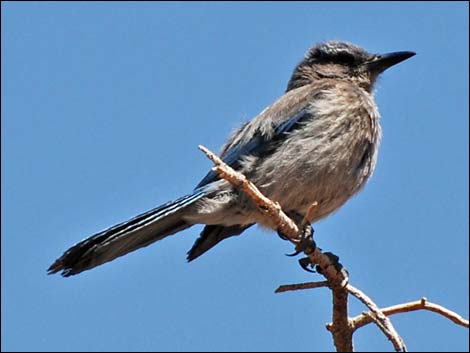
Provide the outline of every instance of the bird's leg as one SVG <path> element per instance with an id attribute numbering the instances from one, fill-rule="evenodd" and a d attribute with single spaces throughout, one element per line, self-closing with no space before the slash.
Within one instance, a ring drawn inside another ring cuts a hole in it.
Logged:
<path id="1" fill-rule="evenodd" d="M 290 239 L 283 234 L 283 233 L 278 230 L 277 233 L 277 234 L 279 237 L 280 238 L 283 240 L 287 241 Z"/>
<path id="2" fill-rule="evenodd" d="M 295 248 L 295 252 L 291 254 L 287 254 L 287 256 L 296 256 L 303 252 L 304 254 L 308 255 L 312 253 L 317 247 L 315 242 L 313 239 L 314 229 L 310 223 L 306 223 L 301 229 L 300 240 L 297 244 Z M 312 263 L 311 258 L 307 256 L 302 258 L 298 261 L 300 265 L 305 271 L 315 273 L 324 274 L 318 264 Z M 342 271 L 344 269 L 342 265 L 339 261 L 339 257 L 331 252 L 325 252 L 324 254 L 330 258 L 332 264 L 338 272 Z M 296 222 L 300 229 L 302 222 L 304 217 L 297 213 L 292 213 L 288 215 Z M 278 234 L 282 239 L 287 240 L 287 238 L 282 233 L 278 231 Z M 321 250 L 320 248 L 317 249 Z"/>
<path id="3" fill-rule="evenodd" d="M 323 275 L 324 274 L 322 269 L 317 263 L 313 263 L 310 257 L 306 256 L 298 260 L 301 267 L 305 270 L 309 272 L 318 273 Z M 331 252 L 324 252 L 323 254 L 327 256 L 330 260 L 331 265 L 334 266 L 335 270 L 338 272 L 346 271 L 346 278 L 347 276 L 347 272 L 339 261 L 339 257 Z M 315 242 L 311 238 L 311 242 L 306 244 L 306 246 L 303 251 L 307 255 L 314 251 L 316 248 Z"/>
<path id="4" fill-rule="evenodd" d="M 303 252 L 307 254 L 314 251 L 316 247 L 316 245 L 313 239 L 313 236 L 314 230 L 310 223 L 307 223 L 303 228 L 300 235 L 300 239 L 295 248 L 295 252 L 291 254 L 287 254 L 287 256 L 295 256 Z"/>
<path id="5" fill-rule="evenodd" d="M 307 254 L 311 253 L 316 249 L 316 245 L 313 239 L 314 230 L 310 223 L 306 223 L 305 225 L 301 225 L 305 217 L 295 212 L 292 212 L 287 215 L 292 219 L 293 219 L 301 230 L 300 239 L 295 248 L 295 252 L 291 254 L 285 254 L 292 257 L 297 255 L 303 252 Z M 305 270 L 309 272 L 316 272 L 313 270 L 314 266 L 308 256 L 299 260 L 299 265 Z M 279 237 L 284 240 L 290 240 L 284 235 L 278 231 Z M 312 269 L 308 268 L 311 267 Z"/>
<path id="6" fill-rule="evenodd" d="M 313 239 L 314 230 L 311 224 L 307 222 L 301 231 L 300 242 L 296 246 L 296 255 L 302 252 L 307 255 L 312 253 L 317 247 L 315 242 Z M 311 258 L 307 256 L 299 259 L 299 263 L 302 268 L 303 269 L 308 272 L 315 272 L 315 264 L 312 263 Z"/>
<path id="7" fill-rule="evenodd" d="M 339 257 L 336 255 L 330 252 L 326 252 L 322 254 L 326 255 L 329 258 L 331 263 L 334 267 L 337 272 L 343 272 L 344 270 L 345 276 L 343 277 L 347 278 L 348 277 L 348 273 L 347 271 L 339 261 Z M 321 268 L 317 265 L 315 268 L 316 272 L 323 275 L 323 272 Z"/>
<path id="8" fill-rule="evenodd" d="M 304 218 L 305 217 L 296 212 L 288 212 L 287 214 L 296 224 L 299 228 Z M 306 238 L 304 237 L 309 235 L 307 234 L 306 233 L 305 235 L 307 226 L 302 229 L 301 240 L 299 244 Z M 282 232 L 278 231 L 277 232 L 278 236 L 283 240 L 289 240 L 289 238 L 285 236 Z M 298 246 L 297 244 L 296 251 L 296 252 L 292 254 L 287 254 L 287 256 L 295 256 L 299 254 L 302 250 L 301 248 L 299 252 L 297 248 Z M 313 236 L 313 227 L 312 229 L 309 223 L 308 225 L 310 228 L 310 237 Z"/>

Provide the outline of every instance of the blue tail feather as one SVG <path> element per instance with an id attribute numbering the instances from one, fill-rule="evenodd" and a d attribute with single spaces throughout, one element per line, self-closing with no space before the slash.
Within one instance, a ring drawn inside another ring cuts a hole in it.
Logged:
<path id="1" fill-rule="evenodd" d="M 104 230 L 81 241 L 73 246 L 51 265 L 48 271 L 49 275 L 61 271 L 63 276 L 70 276 L 92 268 L 152 243 L 193 225 L 185 221 L 182 217 L 189 206 L 207 194 L 207 188 L 198 188 L 192 193 L 148 211 L 119 224 Z"/>

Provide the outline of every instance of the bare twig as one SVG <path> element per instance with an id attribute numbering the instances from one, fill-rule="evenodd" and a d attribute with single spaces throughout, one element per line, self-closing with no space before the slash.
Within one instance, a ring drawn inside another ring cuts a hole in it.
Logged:
<path id="1" fill-rule="evenodd" d="M 328 287 L 329 285 L 328 281 L 322 281 L 318 282 L 311 282 L 295 284 L 283 285 L 279 286 L 275 291 L 275 293 L 279 293 L 283 292 L 290 291 L 300 290 L 317 288 L 324 287 Z"/>
<path id="2" fill-rule="evenodd" d="M 456 313 L 440 305 L 429 302 L 424 297 L 419 300 L 411 302 L 399 304 L 381 309 L 384 314 L 388 316 L 396 314 L 401 313 L 409 312 L 419 310 L 428 310 L 439 314 L 447 318 L 457 324 L 469 328 L 469 321 L 463 318 Z M 371 318 L 369 317 L 368 313 L 363 313 L 351 319 L 353 330 L 357 329 L 372 322 Z"/>
<path id="3" fill-rule="evenodd" d="M 428 310 L 441 314 L 455 323 L 469 328 L 469 322 L 456 313 L 439 305 L 428 302 L 425 297 L 418 301 L 401 304 L 381 309 L 366 295 L 358 289 L 348 284 L 348 278 L 347 271 L 337 269 L 330 256 L 322 253 L 320 249 L 308 246 L 302 249 L 309 258 L 312 264 L 317 264 L 321 270 L 321 274 L 326 277 L 327 281 L 285 285 L 277 288 L 276 293 L 287 291 L 325 287 L 329 287 L 333 294 L 333 322 L 327 325 L 327 329 L 332 332 L 334 341 L 337 351 L 353 351 L 352 335 L 355 330 L 372 322 L 376 323 L 392 343 L 396 351 L 406 351 L 406 347 L 403 341 L 394 328 L 387 316 L 400 313 L 418 310 Z M 223 162 L 220 158 L 200 144 L 199 149 L 204 152 L 215 165 L 213 169 L 219 176 L 245 192 L 256 204 L 261 211 L 274 222 L 274 229 L 286 236 L 296 247 L 300 245 L 302 240 L 302 232 L 312 218 L 318 207 L 318 202 L 313 202 L 300 224 L 300 230 L 295 222 L 283 212 L 280 205 L 266 197 L 257 189 L 255 185 L 242 174 L 234 170 Z M 349 319 L 347 306 L 348 291 L 367 306 L 370 311 Z"/>
<path id="4" fill-rule="evenodd" d="M 291 242 L 300 247 L 309 258 L 311 263 L 318 266 L 332 291 L 333 297 L 333 323 L 327 326 L 332 333 L 335 346 L 338 351 L 353 351 L 352 337 L 353 331 L 348 315 L 348 293 L 353 287 L 349 287 L 347 271 L 339 269 L 332 261 L 332 257 L 322 253 L 320 249 L 311 245 L 302 246 L 302 231 L 317 210 L 318 203 L 314 202 L 300 224 L 301 228 L 283 212 L 279 204 L 266 197 L 257 189 L 255 185 L 242 174 L 237 172 L 227 165 L 218 157 L 206 148 L 200 145 L 199 149 L 204 152 L 215 165 L 213 169 L 219 176 L 242 190 L 255 202 L 258 207 L 274 224 L 274 229 L 286 236 Z M 396 332 L 388 319 L 368 297 L 369 310 L 378 318 L 377 322 L 394 344 L 395 348 L 399 351 L 405 350 L 403 342 Z"/>
<path id="5" fill-rule="evenodd" d="M 326 277 L 330 287 L 333 292 L 333 322 L 331 331 L 333 335 L 334 343 L 338 351 L 352 351 L 352 331 L 349 324 L 347 308 L 347 295 L 346 286 L 348 282 L 347 272 L 338 270 L 330 257 L 320 251 L 320 249 L 307 246 L 303 251 L 309 258 L 312 264 L 317 264 L 320 268 L 322 274 Z M 302 239 L 301 232 L 304 228 L 299 229 L 296 223 L 285 214 L 278 203 L 272 201 L 261 193 L 252 182 L 251 182 L 242 174 L 234 170 L 223 162 L 220 158 L 203 146 L 199 145 L 199 149 L 204 152 L 207 156 L 216 165 L 211 169 L 215 172 L 222 178 L 244 191 L 256 204 L 261 211 L 274 222 L 274 229 L 280 232 L 297 246 L 301 243 Z M 314 202 L 308 211 L 306 216 L 300 225 L 304 226 L 307 225 L 310 218 L 317 209 L 318 203 Z"/>
<path id="6" fill-rule="evenodd" d="M 212 152 L 200 144 L 198 148 L 205 153 L 210 160 L 214 162 L 215 166 L 211 169 L 220 175 L 220 177 L 228 181 L 233 185 L 243 190 L 257 205 L 259 209 L 269 217 L 273 219 L 275 224 L 275 229 L 283 234 L 293 243 L 297 245 L 301 242 L 301 231 L 294 221 L 287 216 L 282 210 L 279 203 L 273 201 L 263 195 L 256 186 L 241 173 L 237 172 L 227 165 L 217 156 Z M 310 247 L 304 250 L 306 254 L 310 259 L 312 264 L 318 264 L 322 271 L 322 273 L 328 280 L 331 287 L 346 287 L 348 279 L 346 271 L 338 271 L 330 257 L 324 254 L 317 248 L 313 249 Z M 314 202 L 306 213 L 310 218 L 317 209 L 318 203 Z M 306 222 L 304 217 L 302 223 Z"/>
<path id="7" fill-rule="evenodd" d="M 346 287 L 349 292 L 367 306 L 370 310 L 369 317 L 383 332 L 392 343 L 394 347 L 396 352 L 402 352 L 406 351 L 406 347 L 402 338 L 398 334 L 388 318 L 368 296 L 364 293 L 358 289 L 349 284 Z"/>

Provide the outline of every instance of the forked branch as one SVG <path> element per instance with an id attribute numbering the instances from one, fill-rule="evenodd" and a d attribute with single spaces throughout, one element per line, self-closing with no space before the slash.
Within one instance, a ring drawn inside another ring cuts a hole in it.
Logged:
<path id="1" fill-rule="evenodd" d="M 329 255 L 313 245 L 302 246 L 303 236 L 302 232 L 317 209 L 318 203 L 314 202 L 309 209 L 302 222 L 298 225 L 282 211 L 280 204 L 273 201 L 263 195 L 252 182 L 247 179 L 244 175 L 234 170 L 208 149 L 200 145 L 199 147 L 215 165 L 212 170 L 236 187 L 244 191 L 255 203 L 261 212 L 269 218 L 275 230 L 280 232 L 290 240 L 296 246 L 296 250 L 301 249 L 310 259 L 311 264 L 316 264 L 319 271 L 327 281 L 286 285 L 278 287 L 276 293 L 288 291 L 324 287 L 328 287 L 332 290 L 333 298 L 333 322 L 327 325 L 327 329 L 332 333 L 337 351 L 353 351 L 353 345 L 352 336 L 354 331 L 363 326 L 373 322 L 380 328 L 392 343 L 396 351 L 406 351 L 406 347 L 402 339 L 395 330 L 388 317 L 390 315 L 417 310 L 429 310 L 440 314 L 462 326 L 469 327 L 469 322 L 457 314 L 439 305 L 431 303 L 424 298 L 419 301 L 407 303 L 381 309 L 366 295 L 361 291 L 348 283 L 348 275 L 346 270 L 338 268 Z M 367 306 L 370 310 L 350 319 L 348 315 L 348 293 L 352 294 Z"/>

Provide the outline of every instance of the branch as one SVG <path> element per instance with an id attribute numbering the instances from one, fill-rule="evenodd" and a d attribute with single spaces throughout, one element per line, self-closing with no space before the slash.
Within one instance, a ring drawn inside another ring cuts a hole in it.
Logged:
<path id="1" fill-rule="evenodd" d="M 274 202 L 262 194 L 257 187 L 242 174 L 234 170 L 223 162 L 218 156 L 200 144 L 198 148 L 206 154 L 206 156 L 216 165 L 211 169 L 215 172 L 222 178 L 226 180 L 236 187 L 242 189 L 256 204 L 260 210 L 264 214 L 275 222 L 275 229 L 283 234 L 293 243 L 297 246 L 302 242 L 301 232 L 295 222 L 286 215 L 282 210 L 278 202 Z M 347 283 L 347 275 L 343 271 L 339 271 L 335 268 L 334 264 L 329 256 L 322 253 L 319 248 L 312 249 L 311 247 L 303 250 L 311 260 L 312 263 L 320 266 L 322 273 L 333 287 L 345 287 Z M 309 209 L 301 224 L 304 225 L 308 222 L 307 218 L 312 216 L 318 206 L 318 202 L 314 202 Z"/>
<path id="2" fill-rule="evenodd" d="M 337 269 L 330 256 L 321 252 L 319 248 L 308 245 L 301 249 L 309 258 L 311 263 L 319 266 L 322 275 L 327 278 L 328 286 L 332 289 L 333 295 L 333 323 L 330 327 L 337 351 L 353 351 L 352 336 L 353 331 L 349 323 L 347 299 L 348 298 L 346 286 L 348 282 L 348 278 L 347 271 Z M 236 187 L 244 191 L 256 204 L 261 212 L 274 221 L 274 229 L 280 232 L 298 247 L 302 247 L 302 232 L 293 220 L 290 219 L 282 210 L 279 203 L 272 201 L 261 193 L 252 182 L 247 179 L 244 175 L 234 170 L 223 162 L 220 158 L 203 146 L 198 146 L 215 165 L 212 170 Z M 318 203 L 314 202 L 309 209 L 306 215 L 302 221 L 300 226 L 305 226 L 310 218 L 317 209 Z"/>
<path id="3" fill-rule="evenodd" d="M 283 292 L 290 291 L 300 290 L 317 288 L 324 287 L 328 287 L 329 285 L 328 281 L 322 281 L 320 282 L 311 282 L 295 284 L 286 285 L 282 285 L 278 287 L 275 291 L 275 293 L 279 293 Z"/>
<path id="4" fill-rule="evenodd" d="M 427 300 L 424 296 L 421 300 L 400 304 L 388 307 L 381 309 L 384 314 L 388 316 L 396 314 L 420 310 L 428 310 L 439 314 L 447 318 L 457 324 L 469 328 L 469 321 L 465 319 L 456 313 L 442 306 L 427 301 Z M 367 312 L 350 319 L 354 330 L 355 330 L 372 322 Z"/>
<path id="5" fill-rule="evenodd" d="M 274 202 L 262 194 L 251 181 L 242 174 L 234 170 L 223 162 L 220 158 L 200 144 L 199 147 L 215 165 L 212 170 L 236 187 L 244 191 L 255 203 L 261 212 L 274 223 L 273 228 L 285 236 L 296 245 L 296 250 L 301 250 L 309 257 L 310 263 L 317 266 L 318 271 L 328 280 L 326 281 L 286 285 L 278 287 L 275 292 L 278 293 L 288 291 L 325 287 L 329 287 L 333 294 L 333 323 L 327 324 L 327 328 L 332 334 L 337 351 L 353 351 L 352 335 L 354 331 L 363 326 L 373 322 L 380 328 L 393 344 L 396 351 L 406 351 L 406 347 L 403 341 L 394 328 L 387 316 L 399 313 L 420 310 L 428 310 L 441 314 L 455 323 L 469 328 L 469 322 L 457 314 L 439 305 L 427 302 L 425 297 L 419 301 L 401 304 L 381 309 L 366 295 L 358 289 L 348 284 L 348 274 L 346 270 L 336 267 L 337 263 L 331 253 L 324 253 L 312 243 L 305 245 L 303 235 L 303 231 L 318 208 L 318 203 L 314 202 L 308 210 L 300 224 L 300 230 L 295 222 L 283 212 L 278 202 Z M 348 319 L 348 309 L 347 305 L 348 291 L 367 306 L 370 310 L 352 319 Z"/>
<path id="6" fill-rule="evenodd" d="M 402 352 L 406 351 L 406 347 L 402 338 L 398 334 L 388 318 L 368 296 L 364 293 L 358 289 L 349 284 L 348 283 L 347 288 L 348 292 L 350 293 L 366 305 L 371 311 L 365 315 L 372 321 L 377 324 L 377 325 L 392 343 L 394 347 L 396 352 Z M 355 329 L 353 325 L 353 332 Z"/>

